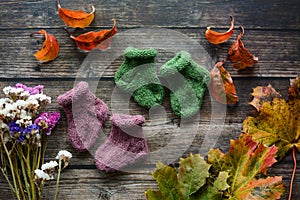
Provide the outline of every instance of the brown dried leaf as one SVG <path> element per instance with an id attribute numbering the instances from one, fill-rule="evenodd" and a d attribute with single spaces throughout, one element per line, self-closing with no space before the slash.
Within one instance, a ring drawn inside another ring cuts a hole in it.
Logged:
<path id="1" fill-rule="evenodd" d="M 263 103 L 268 101 L 272 101 L 275 98 L 279 98 L 281 95 L 273 88 L 271 84 L 267 85 L 269 86 L 259 86 L 253 89 L 253 94 L 252 92 L 253 100 L 248 104 L 250 104 L 255 107 L 258 111 L 261 109 Z"/>
<path id="2" fill-rule="evenodd" d="M 90 31 L 92 32 L 85 33 L 80 35 L 76 37 L 69 33 L 71 38 L 75 41 L 79 49 L 86 51 L 90 51 L 97 47 L 97 48 L 102 50 L 108 48 L 112 40 L 112 38 L 117 32 L 116 24 L 116 20 L 114 19 L 113 18 L 114 24 L 111 30 L 102 30 L 98 32 Z"/>
<path id="3" fill-rule="evenodd" d="M 256 57 L 249 52 L 245 47 L 241 39 L 244 34 L 244 29 L 241 25 L 241 32 L 238 36 L 236 41 L 231 47 L 228 53 L 229 58 L 233 64 L 234 69 L 239 70 L 252 66 L 257 60 L 258 62 L 258 57 Z"/>
<path id="4" fill-rule="evenodd" d="M 211 71 L 210 74 L 211 79 L 210 84 L 210 91 L 212 96 L 219 102 L 223 104 L 234 104 L 238 102 L 238 98 L 235 86 L 234 85 L 231 76 L 227 70 L 223 67 L 223 60 L 222 62 L 218 62 Z"/>

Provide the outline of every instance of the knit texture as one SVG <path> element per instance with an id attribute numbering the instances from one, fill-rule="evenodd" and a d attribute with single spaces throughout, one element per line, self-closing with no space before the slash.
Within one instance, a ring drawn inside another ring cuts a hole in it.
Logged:
<path id="1" fill-rule="evenodd" d="M 203 97 L 207 88 L 208 83 L 210 79 L 210 75 L 207 69 L 199 65 L 194 61 L 192 59 L 190 54 L 185 51 L 180 51 L 177 55 L 162 66 L 161 67 L 161 74 L 165 79 L 171 91 L 170 95 L 170 99 L 171 107 L 173 111 L 177 116 L 185 117 L 190 117 L 196 114 L 201 107 L 203 101 Z"/>
<path id="2" fill-rule="evenodd" d="M 112 128 L 110 134 L 108 138 L 97 150 L 95 156 L 95 163 L 97 168 L 103 171 L 108 172 L 113 172 L 119 170 L 128 165 L 135 163 L 139 159 L 148 154 L 148 148 L 146 139 L 143 133 L 143 130 L 141 126 L 145 121 L 144 117 L 140 115 L 133 116 L 124 114 L 114 114 L 111 118 L 112 124 Z"/>
<path id="3" fill-rule="evenodd" d="M 124 91 L 132 94 L 134 100 L 141 106 L 149 109 L 153 106 L 162 104 L 165 94 L 164 88 L 162 86 L 156 72 L 156 65 L 155 58 L 157 55 L 157 51 L 154 49 L 150 49 L 140 50 L 132 47 L 128 47 L 125 52 L 124 61 L 119 68 L 115 74 L 115 82 L 118 88 Z"/>
<path id="4" fill-rule="evenodd" d="M 108 115 L 109 111 L 107 105 L 101 100 L 96 97 L 90 90 L 87 82 L 79 82 L 74 88 L 58 97 L 58 102 L 63 108 L 66 114 L 68 125 L 68 136 L 69 140 L 73 147 L 80 151 L 88 150 L 93 146 L 96 141 L 99 132 L 102 128 L 104 122 L 108 119 Z"/>

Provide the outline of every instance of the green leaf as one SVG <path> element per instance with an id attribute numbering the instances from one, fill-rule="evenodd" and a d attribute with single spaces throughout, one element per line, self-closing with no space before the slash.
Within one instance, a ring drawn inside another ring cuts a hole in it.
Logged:
<path id="1" fill-rule="evenodd" d="M 148 200 L 188 200 L 192 194 L 198 191 L 206 182 L 206 178 L 209 177 L 209 170 L 210 166 L 199 154 L 193 155 L 191 154 L 190 156 L 184 159 L 182 157 L 180 160 L 178 174 L 176 174 L 176 169 L 169 166 L 164 165 L 160 162 L 158 163 L 156 171 L 152 174 L 158 183 L 159 191 L 148 190 L 145 194 Z"/>
<path id="2" fill-rule="evenodd" d="M 246 189 L 244 188 L 249 188 L 250 193 L 254 192 L 255 187 L 251 189 L 251 183 L 255 183 L 257 181 L 256 177 L 262 173 L 266 174 L 267 168 L 273 165 L 276 161 L 274 157 L 278 149 L 274 146 L 270 147 L 266 147 L 262 144 L 259 144 L 253 141 L 249 135 L 244 134 L 237 140 L 230 140 L 230 149 L 228 153 L 224 154 L 218 149 L 210 151 L 208 155 L 208 163 L 212 164 L 212 167 L 215 171 L 215 173 L 220 173 L 224 171 L 228 172 L 229 178 L 225 174 L 221 174 L 221 176 L 225 176 L 227 180 L 227 184 L 231 186 L 228 189 L 229 199 L 243 199 L 240 194 L 243 194 Z M 274 188 L 274 192 L 279 193 L 276 197 L 280 196 L 284 191 L 280 189 L 283 185 L 282 181 L 275 182 L 269 184 L 267 187 Z M 264 197 L 271 199 L 271 194 L 265 191 Z M 215 182 L 215 186 L 217 186 L 219 182 Z M 280 187 L 279 189 L 276 187 L 279 183 Z"/>
<path id="3" fill-rule="evenodd" d="M 190 156 L 184 159 L 180 157 L 180 163 L 179 161 L 180 166 L 178 170 L 178 177 L 180 188 L 181 191 L 184 197 L 187 198 L 192 194 L 194 193 L 206 183 L 206 178 L 210 176 L 208 171 L 210 167 L 210 165 L 198 154 L 194 155 L 190 154 Z"/>
<path id="4" fill-rule="evenodd" d="M 222 190 L 224 191 L 230 187 L 227 183 L 227 179 L 229 178 L 229 173 L 227 172 L 220 172 L 219 175 L 214 183 L 214 187 L 218 190 Z"/>

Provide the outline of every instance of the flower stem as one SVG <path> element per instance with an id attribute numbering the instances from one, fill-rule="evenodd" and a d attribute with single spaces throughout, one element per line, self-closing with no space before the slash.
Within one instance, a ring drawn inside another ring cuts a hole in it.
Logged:
<path id="1" fill-rule="evenodd" d="M 60 175 L 62 168 L 61 167 L 62 163 L 62 159 L 59 159 L 59 167 L 57 179 L 56 184 L 56 188 L 54 198 L 54 200 L 58 199 L 57 198 L 58 189 L 59 183 Z"/>
<path id="2" fill-rule="evenodd" d="M 293 146 L 292 149 L 292 153 L 294 165 L 294 167 L 290 183 L 290 187 L 288 200 L 291 200 L 292 198 L 292 192 L 294 179 L 296 171 L 297 166 L 297 162 L 295 152 L 295 146 Z"/>
<path id="3" fill-rule="evenodd" d="M 4 142 L 3 134 L 0 134 L 1 135 L 1 139 L 3 144 L 4 149 L 7 155 L 10 167 L 10 169 L 12 173 L 13 182 L 15 190 L 15 193 L 14 193 L 16 196 L 18 200 L 21 200 L 19 193 L 19 191 L 17 185 L 15 176 L 14 171 L 14 169 L 10 155 L 10 154 Z"/>

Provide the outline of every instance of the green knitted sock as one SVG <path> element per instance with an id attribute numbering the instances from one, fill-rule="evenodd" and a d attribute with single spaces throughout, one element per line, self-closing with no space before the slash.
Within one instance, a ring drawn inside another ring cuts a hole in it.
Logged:
<path id="1" fill-rule="evenodd" d="M 171 91 L 170 97 L 171 107 L 173 111 L 177 116 L 186 117 L 190 117 L 194 115 L 199 110 L 201 106 L 203 101 L 203 97 L 207 87 L 210 77 L 209 71 L 192 60 L 191 55 L 185 51 L 180 51 L 177 55 L 162 66 L 161 67 L 161 75 L 166 78 L 169 88 Z"/>
<path id="2" fill-rule="evenodd" d="M 125 52 L 125 59 L 117 71 L 115 75 L 115 82 L 117 86 L 122 90 L 126 92 L 131 93 L 135 101 L 141 106 L 149 109 L 153 106 L 157 105 L 162 104 L 164 98 L 165 92 L 163 87 L 161 84 L 156 72 L 156 65 L 155 58 L 158 52 L 154 49 L 150 49 L 140 50 L 132 47 L 128 47 Z"/>

